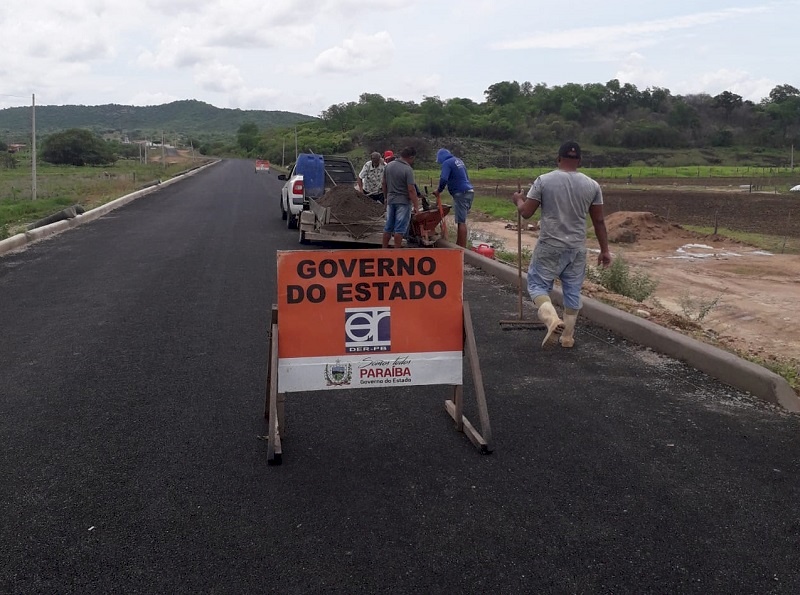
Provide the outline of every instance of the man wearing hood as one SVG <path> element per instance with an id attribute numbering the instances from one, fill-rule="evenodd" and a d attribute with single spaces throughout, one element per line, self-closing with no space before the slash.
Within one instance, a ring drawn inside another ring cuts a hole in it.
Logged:
<path id="1" fill-rule="evenodd" d="M 455 218 L 457 225 L 457 244 L 462 247 L 466 247 L 468 231 L 466 223 L 467 216 L 470 210 L 474 197 L 474 188 L 470 182 L 465 164 L 461 159 L 456 157 L 446 149 L 440 148 L 437 152 L 436 161 L 442 166 L 438 188 L 433 194 L 438 198 L 446 186 L 453 199 L 455 210 Z"/>

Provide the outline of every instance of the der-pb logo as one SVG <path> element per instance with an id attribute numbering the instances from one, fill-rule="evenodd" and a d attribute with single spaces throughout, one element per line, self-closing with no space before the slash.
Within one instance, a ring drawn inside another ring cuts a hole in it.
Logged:
<path id="1" fill-rule="evenodd" d="M 374 307 L 370 308 L 345 308 L 345 349 L 347 353 L 376 352 L 390 351 L 391 346 L 391 307 Z"/>

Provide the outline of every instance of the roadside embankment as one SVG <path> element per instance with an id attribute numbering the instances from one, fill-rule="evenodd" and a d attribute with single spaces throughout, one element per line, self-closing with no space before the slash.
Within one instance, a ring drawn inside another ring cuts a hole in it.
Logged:
<path id="1" fill-rule="evenodd" d="M 137 191 L 111 201 L 71 218 L 34 228 L 20 233 L 0 241 L 0 256 L 6 253 L 24 248 L 29 244 L 94 220 L 136 199 L 154 192 L 164 187 L 185 179 L 218 162 L 218 160 L 208 164 L 182 172 L 166 181 L 150 185 Z"/>

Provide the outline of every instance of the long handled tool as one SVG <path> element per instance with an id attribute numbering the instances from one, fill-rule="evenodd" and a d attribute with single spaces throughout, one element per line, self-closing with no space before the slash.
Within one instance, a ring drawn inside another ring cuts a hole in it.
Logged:
<path id="1" fill-rule="evenodd" d="M 501 320 L 500 324 L 503 330 L 509 330 L 535 328 L 543 328 L 544 324 L 538 321 L 526 320 L 524 317 L 523 302 L 522 255 L 522 238 L 521 234 L 522 226 L 522 218 L 518 209 L 517 211 L 517 249 L 518 287 L 518 318 L 515 320 Z M 517 191 L 521 193 L 521 184 L 518 179 L 518 186 Z"/>
<path id="2" fill-rule="evenodd" d="M 441 224 L 442 238 L 447 239 L 448 238 L 447 233 L 447 227 L 445 219 L 446 214 L 444 211 L 440 193 L 437 193 L 436 196 L 437 202 L 437 206 L 439 213 L 441 217 L 441 221 L 440 226 Z"/>

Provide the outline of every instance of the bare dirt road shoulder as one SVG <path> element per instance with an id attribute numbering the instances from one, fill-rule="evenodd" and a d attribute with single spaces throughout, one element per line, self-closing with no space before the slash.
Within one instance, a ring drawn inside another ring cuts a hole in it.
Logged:
<path id="1" fill-rule="evenodd" d="M 648 213 L 619 212 L 606 216 L 611 239 L 623 238 L 628 241 L 612 243 L 612 252 L 659 282 L 654 296 L 643 304 L 607 292 L 602 287 L 587 283 L 585 290 L 587 294 L 628 311 L 646 310 L 653 321 L 746 356 L 775 365 L 797 368 L 800 354 L 800 256 L 772 254 L 726 238 L 696 234 Z M 506 228 L 506 221 L 473 221 L 470 226 L 476 237 L 501 244 L 506 251 L 516 253 L 517 231 Z M 523 251 L 533 249 L 538 232 L 523 230 Z M 596 248 L 596 242 L 590 239 L 589 248 Z"/>

